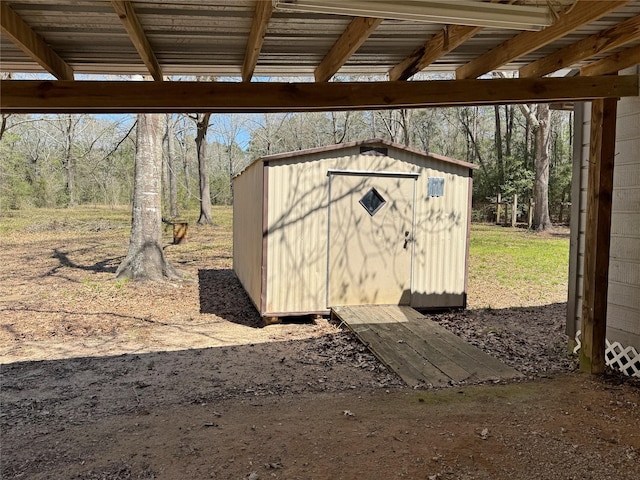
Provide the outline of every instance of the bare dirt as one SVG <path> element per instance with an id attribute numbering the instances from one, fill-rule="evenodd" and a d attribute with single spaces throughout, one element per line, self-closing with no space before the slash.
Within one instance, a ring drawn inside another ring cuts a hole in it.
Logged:
<path id="1" fill-rule="evenodd" d="M 79 223 L 43 222 L 4 236 L 0 253 L 1 478 L 99 480 L 132 479 L 485 479 L 637 479 L 640 462 L 640 384 L 615 375 L 591 377 L 576 372 L 576 359 L 567 355 L 564 328 L 565 305 L 555 292 L 532 301 L 493 291 L 492 309 L 442 313 L 429 317 L 525 374 L 521 381 L 420 390 L 404 385 L 345 330 L 327 320 L 293 322 L 262 328 L 262 322 L 231 271 L 229 227 L 190 227 L 190 243 L 165 248 L 168 256 L 190 279 L 178 284 L 142 284 L 114 281 L 114 271 L 126 253 L 128 231 L 120 225 L 102 221 Z M 482 287 L 471 285 L 470 307 L 482 303 Z M 496 308 L 496 297 L 512 301 L 521 308 Z"/>

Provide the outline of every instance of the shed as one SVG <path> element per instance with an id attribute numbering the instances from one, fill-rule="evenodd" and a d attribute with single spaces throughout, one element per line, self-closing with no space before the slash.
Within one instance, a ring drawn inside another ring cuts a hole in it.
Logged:
<path id="1" fill-rule="evenodd" d="M 385 304 L 408 305 L 417 308 L 466 307 L 469 237 L 473 164 L 438 155 L 379 139 L 367 140 L 267 156 L 257 159 L 234 179 L 233 266 L 238 278 L 263 318 L 310 314 L 326 314 L 332 306 Z"/>

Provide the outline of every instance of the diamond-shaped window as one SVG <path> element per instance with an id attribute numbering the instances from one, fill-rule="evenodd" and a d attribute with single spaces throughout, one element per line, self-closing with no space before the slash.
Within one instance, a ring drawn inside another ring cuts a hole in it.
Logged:
<path id="1" fill-rule="evenodd" d="M 366 210 L 371 216 L 375 215 L 382 207 L 386 202 L 386 201 L 376 189 L 372 187 L 360 200 L 360 203 Z"/>

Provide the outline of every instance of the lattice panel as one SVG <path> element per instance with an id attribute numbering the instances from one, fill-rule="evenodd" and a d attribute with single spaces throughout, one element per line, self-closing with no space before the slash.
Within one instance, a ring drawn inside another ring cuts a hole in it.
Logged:
<path id="1" fill-rule="evenodd" d="M 606 350 L 605 348 L 605 361 L 608 366 L 621 372 L 628 376 L 640 377 L 640 355 L 634 347 L 630 346 L 625 348 L 618 342 L 611 343 L 605 339 Z M 581 347 L 581 331 L 579 330 L 575 336 L 576 346 L 573 351 L 574 355 L 578 353 Z"/>

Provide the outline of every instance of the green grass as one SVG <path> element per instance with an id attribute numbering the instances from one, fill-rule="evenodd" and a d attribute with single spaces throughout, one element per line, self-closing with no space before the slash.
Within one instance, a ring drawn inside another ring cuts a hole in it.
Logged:
<path id="1" fill-rule="evenodd" d="M 102 229 L 129 228 L 131 220 L 131 208 L 127 206 L 108 207 L 102 206 L 83 206 L 65 209 L 53 209 L 33 208 L 18 210 L 0 211 L 0 233 L 25 230 L 32 231 L 44 231 L 84 229 Z M 213 222 L 218 226 L 231 229 L 232 223 L 232 208 L 228 206 L 213 206 L 212 211 Z M 187 222 L 191 225 L 195 225 L 199 216 L 199 209 L 192 209 L 181 212 L 180 219 Z"/>
<path id="2" fill-rule="evenodd" d="M 525 230 L 472 224 L 470 251 L 472 275 L 495 279 L 499 284 L 508 287 L 515 287 L 520 284 L 524 283 L 543 286 L 554 286 L 566 284 L 568 272 L 569 240 L 568 235 L 537 234 Z"/>
<path id="3" fill-rule="evenodd" d="M 129 206 L 112 207 L 89 207 L 85 206 L 66 209 L 53 209 L 33 208 L 0 212 L 0 232 L 6 232 L 26 230 L 31 231 L 45 231 L 84 229 L 129 228 L 131 215 Z"/>
<path id="4" fill-rule="evenodd" d="M 471 231 L 470 258 L 470 291 L 482 305 L 497 305 L 496 297 L 509 295 L 517 305 L 530 305 L 532 296 L 542 298 L 551 294 L 558 298 L 565 296 L 568 271 L 569 235 L 538 234 L 524 230 L 477 224 L 473 224 Z M 79 207 L 71 209 L 30 209 L 0 213 L 0 235 L 12 233 L 19 239 L 23 232 L 88 231 L 101 232 L 111 230 L 114 235 L 104 236 L 104 243 L 96 248 L 107 249 L 120 246 L 118 239 L 127 240 L 131 215 L 129 206 L 115 207 Z M 214 250 L 225 256 L 231 251 L 232 208 L 228 206 L 213 206 L 212 215 L 215 225 L 213 231 L 214 241 L 209 240 L 212 231 L 195 225 L 200 211 L 196 208 L 181 212 L 180 219 L 189 223 L 189 241 L 178 250 L 187 259 L 195 260 L 198 256 Z M 171 227 L 167 225 L 164 231 L 165 241 L 171 241 Z"/>

